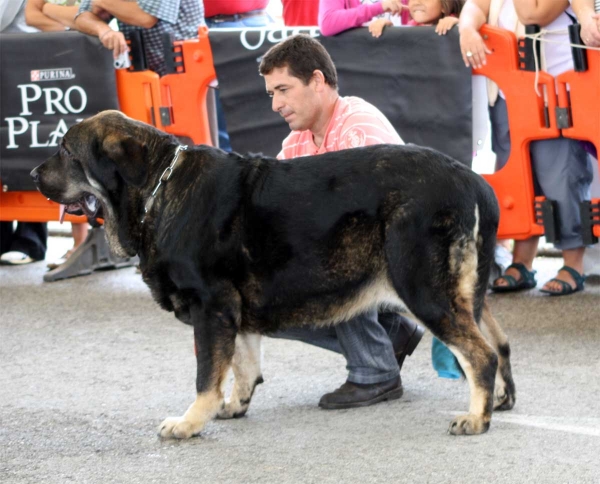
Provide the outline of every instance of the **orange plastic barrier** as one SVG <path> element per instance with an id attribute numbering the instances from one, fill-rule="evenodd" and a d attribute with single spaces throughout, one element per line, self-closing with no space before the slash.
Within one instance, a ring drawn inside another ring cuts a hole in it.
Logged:
<path id="1" fill-rule="evenodd" d="M 557 76 L 559 107 L 567 109 L 570 115 L 570 127 L 561 130 L 565 137 L 589 141 L 595 144 L 598 153 L 600 156 L 600 51 L 587 50 L 587 57 L 588 69 L 584 72 L 570 71 Z M 600 237 L 600 208 L 592 208 L 593 220 L 595 224 L 592 228 L 592 232 L 595 237 Z M 600 207 L 600 199 L 591 199 L 592 207 Z"/>
<path id="2" fill-rule="evenodd" d="M 11 221 L 15 220 L 27 222 L 42 222 L 59 220 L 59 205 L 46 199 L 42 194 L 36 191 L 12 191 L 8 192 L 0 192 L 0 221 Z M 86 218 L 82 216 L 78 217 L 66 215 L 65 220 L 78 223 L 86 222 Z"/>
<path id="3" fill-rule="evenodd" d="M 211 133 L 206 101 L 210 83 L 216 79 L 216 73 L 214 69 L 212 51 L 210 47 L 207 27 L 201 27 L 197 39 L 175 42 L 174 45 L 177 59 L 181 59 L 183 66 L 182 73 L 164 75 L 160 80 L 163 110 L 167 108 L 169 112 L 170 124 L 163 123 L 162 129 L 177 136 L 185 136 L 193 140 L 194 144 L 201 144 L 212 145 Z"/>
<path id="4" fill-rule="evenodd" d="M 160 127 L 160 113 L 159 109 L 160 99 L 160 91 L 159 76 L 155 72 L 147 70 L 143 71 L 129 71 L 125 69 L 116 70 L 117 91 L 119 102 L 120 110 L 130 117 L 154 126 Z"/>
<path id="5" fill-rule="evenodd" d="M 553 138 L 560 135 L 554 116 L 550 116 L 550 125 L 546 126 L 546 112 L 554 113 L 557 102 L 553 77 L 544 72 L 539 72 L 538 85 L 540 90 L 546 92 L 547 107 L 544 102 L 544 98 L 536 96 L 534 89 L 535 73 L 518 69 L 520 62 L 515 35 L 511 32 L 485 25 L 480 31 L 486 43 L 493 53 L 487 57 L 487 64 L 480 69 L 475 69 L 472 73 L 483 75 L 496 82 L 504 94 L 507 102 L 511 139 L 511 152 L 507 163 L 503 169 L 495 173 L 484 176 L 494 189 L 498 199 L 501 211 L 498 238 L 526 239 L 535 235 L 544 235 L 543 225 L 538 224 L 534 206 L 534 193 L 529 148 L 531 140 Z"/>
<path id="6" fill-rule="evenodd" d="M 212 144 L 206 104 L 206 98 L 210 82 L 216 78 L 207 27 L 200 27 L 198 39 L 192 39 L 175 43 L 175 50 L 182 66 L 177 74 L 171 74 L 161 77 L 151 71 L 132 72 L 124 69 L 116 70 L 117 91 L 121 111 L 131 117 L 155 126 L 172 134 L 191 138 L 195 144 Z M 49 201 L 36 191 L 16 191 L 14 192 L 0 192 L 0 220 L 7 221 L 16 220 L 34 222 L 59 221 L 59 205 Z M 75 222 L 85 222 L 86 218 L 67 215 L 64 220 Z"/>

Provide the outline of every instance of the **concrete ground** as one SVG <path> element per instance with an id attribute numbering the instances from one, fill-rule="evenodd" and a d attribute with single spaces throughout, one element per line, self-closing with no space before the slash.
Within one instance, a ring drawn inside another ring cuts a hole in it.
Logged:
<path id="1" fill-rule="evenodd" d="M 534 290 L 524 293 L 490 297 L 492 308 L 511 339 L 518 404 L 511 412 L 495 413 L 489 433 L 473 437 L 451 437 L 445 432 L 452 417 L 468 409 L 468 388 L 465 382 L 439 379 L 431 368 L 429 333 L 405 364 L 402 374 L 405 390 L 404 398 L 365 409 L 324 411 L 316 406 L 321 395 L 339 386 L 345 378 L 343 357 L 295 342 L 264 339 L 263 367 L 265 383 L 258 388 L 246 418 L 211 422 L 200 437 L 187 441 L 162 441 L 156 437 L 156 427 L 168 415 L 181 415 L 194 398 L 195 363 L 191 330 L 157 307 L 134 267 L 51 283 L 43 283 L 44 262 L 21 267 L 0 267 L 0 482 L 13 483 L 299 483 L 600 483 L 600 286 L 588 284 L 586 291 L 567 298 L 549 298 Z M 538 258 L 536 262 L 540 284 L 555 274 L 561 260 Z M 51 238 L 48 260 L 59 257 L 68 247 L 69 239 Z"/>

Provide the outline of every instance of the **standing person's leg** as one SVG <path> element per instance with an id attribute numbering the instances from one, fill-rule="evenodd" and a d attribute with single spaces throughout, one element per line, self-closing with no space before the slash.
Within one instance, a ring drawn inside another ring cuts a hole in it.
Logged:
<path id="1" fill-rule="evenodd" d="M 539 241 L 539 237 L 535 236 L 525 240 L 516 240 L 514 244 L 513 253 L 513 260 L 512 264 L 508 266 L 503 275 L 496 279 L 493 285 L 492 290 L 496 292 L 508 292 L 517 290 L 530 289 L 534 288 L 537 284 L 535 277 L 535 272 L 533 269 L 533 262 L 537 253 Z"/>
<path id="2" fill-rule="evenodd" d="M 13 243 L 13 250 L 27 249 L 26 250 L 22 250 L 35 260 L 44 260 L 47 248 L 48 228 L 46 223 L 18 222 L 16 233 L 15 232 L 16 239 Z"/>
<path id="3" fill-rule="evenodd" d="M 600 277 L 600 243 L 596 244 L 587 248 L 584 255 L 584 272 L 588 278 L 591 276 Z M 590 154 L 590 159 L 594 173 L 591 188 L 591 199 L 596 199 L 600 198 L 600 172 L 597 158 Z M 598 0 L 599 4 L 600 7 L 600 0 Z"/>
<path id="4" fill-rule="evenodd" d="M 52 270 L 55 269 L 66 262 L 68 258 L 72 255 L 79 246 L 84 243 L 88 235 L 89 231 L 89 223 L 71 223 L 71 232 L 74 240 L 74 244 L 72 248 L 67 251 L 60 259 L 54 261 L 47 264 L 48 269 Z"/>
<path id="5" fill-rule="evenodd" d="M 217 118 L 218 136 L 218 147 L 223 150 L 227 152 L 231 152 L 232 150 L 229 134 L 228 134 L 224 111 L 220 97 L 219 91 L 217 88 L 215 91 L 215 106 Z"/>
<path id="6" fill-rule="evenodd" d="M 8 265 L 24 264 L 45 259 L 47 244 L 47 238 L 48 232 L 46 223 L 30 222 L 18 222 L 15 232 L 13 233 L 9 251 L 4 253 L 0 258 L 2 263 Z"/>
<path id="7" fill-rule="evenodd" d="M 259 14 L 244 18 L 244 14 L 240 14 L 240 20 L 222 21 L 216 21 L 209 18 L 205 19 L 209 29 L 228 28 L 263 27 L 273 23 L 273 21 L 265 10 L 264 14 Z M 232 148 L 229 135 L 227 129 L 227 125 L 223 107 L 218 88 L 215 91 L 215 106 L 217 118 L 218 138 L 219 148 L 227 152 L 231 152 Z"/>
<path id="8" fill-rule="evenodd" d="M 544 285 L 541 291 L 553 294 L 562 295 L 583 289 L 583 257 L 585 250 L 581 229 L 580 202 L 590 199 L 590 190 L 593 174 L 591 162 L 580 141 L 565 138 L 535 141 L 531 143 L 532 161 L 537 180 L 545 196 L 549 199 L 557 202 L 559 218 L 559 240 L 554 246 L 562 251 L 564 259 L 564 267 L 560 269 L 556 277 Z"/>
<path id="9" fill-rule="evenodd" d="M 502 97 L 498 96 L 495 105 L 489 107 L 489 111 L 491 127 L 491 146 L 492 150 L 496 156 L 495 171 L 501 170 L 506 164 L 509 158 L 511 148 L 510 133 L 506 101 Z"/>
<path id="10" fill-rule="evenodd" d="M 515 241 L 512 258 L 512 263 L 507 267 L 502 275 L 494 280 L 492 289 L 497 292 L 506 292 L 533 288 L 536 284 L 535 273 L 532 269 L 533 261 L 536 256 L 539 238 L 534 237 L 526 240 Z M 508 161 L 511 149 L 510 131 L 506 101 L 500 95 L 493 106 L 489 108 L 490 115 L 492 143 L 492 150 L 496 155 L 496 171 L 501 170 Z"/>
<path id="11" fill-rule="evenodd" d="M 89 231 L 89 227 L 88 223 L 72 223 L 72 234 L 74 241 L 74 245 L 73 249 L 77 249 L 80 245 L 84 243 L 88 235 Z"/>
<path id="12" fill-rule="evenodd" d="M 13 222 L 4 221 L 0 223 L 0 255 L 10 251 L 12 242 L 14 229 L 13 228 Z"/>

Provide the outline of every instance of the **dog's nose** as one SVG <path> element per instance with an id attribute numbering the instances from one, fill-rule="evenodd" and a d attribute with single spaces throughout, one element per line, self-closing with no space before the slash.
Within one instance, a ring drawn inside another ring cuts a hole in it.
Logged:
<path id="1" fill-rule="evenodd" d="M 40 176 L 37 168 L 34 168 L 30 173 L 30 175 L 35 183 L 37 184 L 39 181 Z"/>

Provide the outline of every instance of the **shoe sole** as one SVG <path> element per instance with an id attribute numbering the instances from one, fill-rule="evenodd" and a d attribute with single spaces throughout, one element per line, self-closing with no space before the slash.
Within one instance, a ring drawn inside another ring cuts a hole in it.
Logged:
<path id="1" fill-rule="evenodd" d="M 518 282 L 516 285 L 510 286 L 492 286 L 491 291 L 495 293 L 501 293 L 518 292 L 533 289 L 538 285 L 536 283 L 532 285 L 528 284 L 519 285 Z"/>
<path id="2" fill-rule="evenodd" d="M 566 296 L 571 295 L 577 292 L 583 291 L 585 287 L 579 287 L 581 288 L 576 288 L 571 290 L 556 292 L 551 291 L 542 289 L 541 288 L 539 292 L 546 294 L 547 294 L 552 297 Z"/>
<path id="3" fill-rule="evenodd" d="M 13 266 L 24 265 L 36 262 L 34 259 L 24 259 L 26 260 L 18 261 L 10 261 L 2 260 L 0 261 L 0 265 Z"/>
<path id="4" fill-rule="evenodd" d="M 378 396 L 370 400 L 359 402 L 352 403 L 328 404 L 322 405 L 324 404 L 319 403 L 319 407 L 325 410 L 333 410 L 354 408 L 358 408 L 370 406 L 384 401 L 395 400 L 401 398 L 403 394 L 403 389 L 404 388 L 400 387 Z"/>

